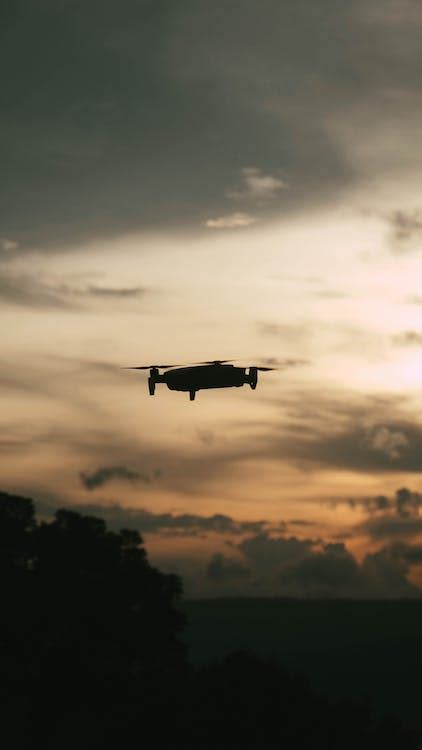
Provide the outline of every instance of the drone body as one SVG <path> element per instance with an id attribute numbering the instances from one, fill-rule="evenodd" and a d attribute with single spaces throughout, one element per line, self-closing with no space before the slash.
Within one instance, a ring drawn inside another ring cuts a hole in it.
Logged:
<path id="1" fill-rule="evenodd" d="M 257 387 L 259 370 L 267 371 L 275 368 L 254 366 L 246 367 L 238 367 L 231 364 L 227 364 L 227 360 L 218 360 L 210 362 L 205 362 L 198 365 L 186 367 L 177 367 L 157 365 L 134 367 L 124 369 L 134 369 L 138 370 L 149 369 L 150 373 L 148 380 L 149 393 L 154 396 L 157 383 L 165 383 L 170 390 L 189 392 L 191 401 L 195 400 L 196 392 L 203 389 L 209 389 L 233 387 L 241 387 L 248 383 L 253 390 Z M 160 368 L 167 371 L 160 373 Z"/>

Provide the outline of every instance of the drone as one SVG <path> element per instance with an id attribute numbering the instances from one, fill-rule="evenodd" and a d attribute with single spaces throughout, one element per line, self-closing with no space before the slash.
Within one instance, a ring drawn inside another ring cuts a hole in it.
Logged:
<path id="1" fill-rule="evenodd" d="M 148 381 L 149 395 L 154 396 L 157 383 L 165 383 L 170 390 L 189 392 L 190 401 L 194 401 L 197 391 L 204 389 L 209 389 L 235 387 L 241 387 L 248 383 L 252 391 L 256 389 L 259 371 L 270 371 L 278 368 L 272 367 L 259 366 L 239 367 L 231 364 L 232 360 L 214 360 L 197 363 L 192 366 L 160 365 L 154 365 L 127 367 L 121 369 L 144 370 L 150 370 Z M 159 373 L 160 369 L 166 372 Z"/>

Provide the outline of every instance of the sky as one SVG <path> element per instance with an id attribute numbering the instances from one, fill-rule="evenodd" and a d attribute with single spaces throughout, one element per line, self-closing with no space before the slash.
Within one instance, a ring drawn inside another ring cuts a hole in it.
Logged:
<path id="1" fill-rule="evenodd" d="M 42 518 L 65 506 L 105 517 L 112 527 L 140 528 L 152 563 L 183 576 L 186 595 L 419 596 L 422 588 L 422 291 L 420 286 L 422 237 L 422 93 L 422 9 L 417 0 L 206 0 L 119 0 L 14 0 L 3 4 L 0 51 L 3 80 L 0 92 L 1 171 L 0 190 L 0 421 L 1 490 L 34 498 Z M 258 387 L 200 392 L 194 402 L 162 385 L 149 397 L 146 374 L 119 368 L 165 361 L 181 364 L 230 357 L 242 365 L 278 365 L 278 370 L 261 374 Z"/>

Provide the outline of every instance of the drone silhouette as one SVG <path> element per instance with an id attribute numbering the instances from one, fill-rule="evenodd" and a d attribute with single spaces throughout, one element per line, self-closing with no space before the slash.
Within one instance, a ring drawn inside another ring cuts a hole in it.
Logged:
<path id="1" fill-rule="evenodd" d="M 196 392 L 203 389 L 209 389 L 233 387 L 241 387 L 245 384 L 249 384 L 252 390 L 256 389 L 259 371 L 271 371 L 279 368 L 274 367 L 258 366 L 240 367 L 230 364 L 233 360 L 215 360 L 196 363 L 192 366 L 160 365 L 154 365 L 127 367 L 121 369 L 142 370 L 150 370 L 148 385 L 150 395 L 155 395 L 156 383 L 165 383 L 170 390 L 189 392 L 191 402 L 195 400 Z M 166 372 L 160 373 L 160 369 Z"/>

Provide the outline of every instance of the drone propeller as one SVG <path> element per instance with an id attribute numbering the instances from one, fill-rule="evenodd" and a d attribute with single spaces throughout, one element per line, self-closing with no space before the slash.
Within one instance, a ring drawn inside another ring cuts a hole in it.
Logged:
<path id="1" fill-rule="evenodd" d="M 234 361 L 236 360 L 230 360 L 225 359 L 227 360 L 220 360 L 204 361 L 195 363 L 193 364 L 204 365 L 215 365 L 222 364 Z"/>
<path id="2" fill-rule="evenodd" d="M 275 367 L 257 366 L 250 366 L 259 371 L 271 371 L 276 370 L 281 368 Z"/>
<path id="3" fill-rule="evenodd" d="M 154 364 L 152 365 L 144 366 L 122 367 L 121 369 L 142 370 L 147 370 L 155 368 L 158 369 L 169 369 L 173 367 L 175 367 L 175 365 L 158 365 Z"/>

